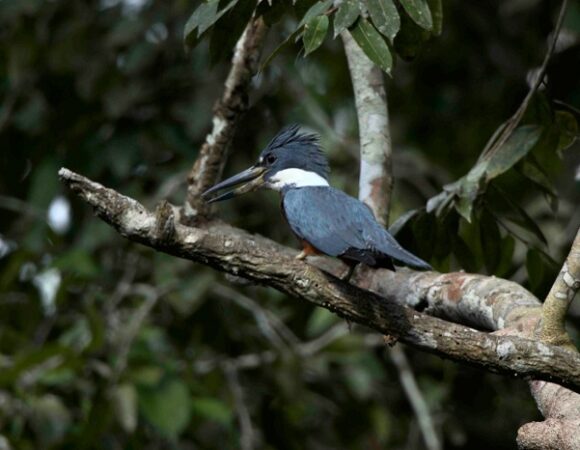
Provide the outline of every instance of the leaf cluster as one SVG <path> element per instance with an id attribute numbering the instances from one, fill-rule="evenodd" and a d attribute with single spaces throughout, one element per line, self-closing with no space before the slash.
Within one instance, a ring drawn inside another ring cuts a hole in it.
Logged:
<path id="1" fill-rule="evenodd" d="M 270 25 L 277 23 L 287 14 L 297 15 L 298 21 L 288 36 L 266 59 L 262 67 L 266 66 L 283 47 L 292 42 L 303 41 L 304 56 L 309 55 L 322 45 L 332 24 L 334 38 L 348 30 L 365 54 L 386 73 L 390 74 L 394 61 L 393 53 L 409 60 L 418 54 L 423 43 L 441 34 L 443 13 L 441 0 L 323 0 L 319 1 L 295 0 L 296 1 L 259 2 L 253 17 L 262 17 Z M 184 43 L 191 48 L 206 34 L 210 34 L 210 50 L 212 54 L 212 61 L 216 62 L 226 55 L 218 49 L 225 43 L 223 36 L 223 26 L 232 31 L 228 35 L 227 48 L 231 48 L 241 34 L 256 4 L 249 0 L 234 0 L 227 2 L 216 0 L 209 0 L 198 7 L 189 18 L 184 31 Z"/>

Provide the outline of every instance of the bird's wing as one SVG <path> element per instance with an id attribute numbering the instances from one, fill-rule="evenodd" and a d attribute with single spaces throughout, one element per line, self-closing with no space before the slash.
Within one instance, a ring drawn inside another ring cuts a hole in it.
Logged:
<path id="1" fill-rule="evenodd" d="M 431 266 L 427 263 L 402 247 L 389 232 L 377 223 L 371 213 L 371 218 L 365 217 L 361 218 L 367 223 L 363 227 L 363 237 L 367 245 L 376 251 L 388 256 L 401 263 L 407 266 L 422 270 L 430 270 Z"/>
<path id="2" fill-rule="evenodd" d="M 359 250 L 369 251 L 376 256 L 390 257 L 408 266 L 420 269 L 430 269 L 427 263 L 401 247 L 399 243 L 377 222 L 369 208 L 363 203 L 339 190 L 329 187 L 306 187 L 289 191 L 284 195 L 283 205 L 287 219 L 293 231 L 300 237 L 307 241 L 320 251 L 332 256 L 339 256 L 348 251 Z"/>
<path id="3" fill-rule="evenodd" d="M 358 213 L 354 208 L 358 202 L 341 191 L 328 187 L 306 187 L 290 190 L 284 195 L 283 202 L 284 211 L 289 224 L 295 234 L 307 241 L 320 251 L 331 256 L 339 256 L 346 252 L 349 248 L 364 249 L 365 245 L 359 223 L 352 218 Z"/>

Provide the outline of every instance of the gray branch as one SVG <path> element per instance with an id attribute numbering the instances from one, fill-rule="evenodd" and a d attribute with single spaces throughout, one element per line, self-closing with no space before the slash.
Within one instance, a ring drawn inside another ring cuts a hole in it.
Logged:
<path id="1" fill-rule="evenodd" d="M 375 216 L 384 225 L 388 222 L 389 204 L 393 184 L 392 171 L 392 149 L 389 128 L 389 121 L 385 88 L 381 69 L 369 60 L 348 32 L 343 32 L 341 36 L 343 41 L 351 75 L 356 105 L 359 128 L 360 154 L 359 198 L 371 208 Z"/>
<path id="2" fill-rule="evenodd" d="M 391 335 L 416 348 L 483 369 L 521 378 L 551 381 L 580 392 L 580 354 L 517 336 L 500 336 L 482 332 L 420 313 L 402 304 L 406 299 L 397 295 L 397 289 L 404 292 L 404 287 L 415 282 L 421 283 L 421 277 L 430 278 L 439 274 L 413 272 L 406 270 L 400 270 L 390 282 L 398 282 L 385 291 L 383 296 L 340 281 L 333 275 L 294 258 L 296 253 L 263 237 L 250 234 L 217 221 L 198 227 L 188 227 L 180 224 L 177 217 L 178 211 L 164 203 L 153 214 L 136 201 L 66 169 L 60 169 L 60 177 L 69 187 L 95 209 L 96 214 L 127 238 L 166 253 L 208 265 L 218 270 L 276 288 L 294 298 L 302 299 L 329 310 L 346 319 L 369 327 L 383 334 Z M 509 290 L 513 283 L 491 278 L 497 284 L 497 290 Z M 468 292 L 460 292 L 460 296 L 467 296 Z"/>
<path id="3" fill-rule="evenodd" d="M 223 94 L 214 107 L 213 129 L 200 150 L 199 155 L 188 176 L 188 186 L 187 201 L 185 205 L 186 220 L 205 217 L 209 215 L 208 205 L 201 200 L 200 194 L 208 189 L 218 181 L 222 174 L 237 124 L 240 118 L 248 110 L 248 92 L 252 78 L 257 69 L 261 45 L 266 33 L 266 26 L 261 18 L 257 18 L 249 23 L 236 45 L 229 74 L 225 82 Z"/>

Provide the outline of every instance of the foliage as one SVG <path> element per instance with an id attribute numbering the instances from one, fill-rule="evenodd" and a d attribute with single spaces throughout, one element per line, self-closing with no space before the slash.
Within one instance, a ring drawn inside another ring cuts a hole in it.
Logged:
<path id="1" fill-rule="evenodd" d="M 330 0 L 314 1 L 310 0 L 278 1 L 273 6 L 264 0 L 258 8 L 258 14 L 263 16 L 267 23 L 271 25 L 279 21 L 283 16 L 282 12 L 295 12 L 306 11 L 290 35 L 295 40 L 302 39 L 306 56 L 320 46 L 325 39 L 332 18 L 335 39 L 343 30 L 348 29 L 367 56 L 387 73 L 390 73 L 393 63 L 392 51 L 389 47 L 395 45 L 396 51 L 404 58 L 413 53 L 417 43 L 405 41 L 400 47 L 394 44 L 401 27 L 400 14 L 405 14 L 410 20 L 403 23 L 402 35 L 414 32 L 406 30 L 416 27 L 422 30 L 421 41 L 440 34 L 442 25 L 442 6 L 440 0 L 401 0 L 396 2 L 392 0 L 345 0 L 337 2 Z M 233 0 L 224 4 L 218 0 L 209 0 L 198 7 L 187 22 L 184 33 L 184 40 L 187 45 L 195 45 L 208 29 L 219 26 L 222 18 L 245 23 L 246 19 L 235 15 L 234 7 L 249 0 Z M 239 26 L 235 38 L 239 37 L 244 27 Z M 211 37 L 212 43 L 220 35 L 215 33 Z M 266 61 L 271 60 L 276 51 Z M 218 45 L 210 45 L 216 49 Z"/>
<path id="2" fill-rule="evenodd" d="M 240 436 L 235 390 L 227 371 L 250 356 L 259 362 L 238 371 L 238 378 L 255 431 L 264 448 L 421 448 L 416 422 L 390 359 L 365 330 L 347 331 L 338 318 L 260 287 L 231 284 L 213 271 L 131 245 L 94 218 L 84 205 L 69 202 L 55 175 L 62 164 L 142 200 L 149 207 L 165 197 L 178 204 L 184 201 L 184 179 L 211 124 L 212 104 L 219 95 L 233 45 L 253 11 L 252 1 L 210 1 L 196 5 L 184 0 L 144 2 L 29 0 L 1 2 L 0 115 L 0 443 L 15 449 L 52 448 L 237 448 Z M 525 71 L 539 63 L 554 11 L 538 4 L 515 7 L 517 2 L 449 2 L 443 30 L 440 1 L 344 1 L 340 3 L 304 1 L 259 2 L 258 11 L 272 27 L 251 101 L 252 107 L 238 131 L 228 170 L 233 172 L 253 162 L 259 149 L 284 123 L 299 122 L 320 131 L 333 168 L 332 183 L 355 195 L 356 119 L 346 63 L 339 44 L 328 37 L 348 28 L 373 60 L 390 72 L 389 99 L 395 148 L 396 200 L 392 208 L 401 241 L 442 270 L 461 268 L 513 278 L 540 295 L 546 290 L 569 242 L 564 226 L 577 220 L 578 188 L 572 177 L 579 158 L 573 149 L 563 152 L 577 134 L 575 114 L 552 98 L 579 106 L 580 90 L 569 61 L 577 61 L 578 43 L 555 55 L 548 75 L 553 84 L 536 96 L 515 136 L 493 155 L 478 157 L 499 123 L 511 115 L 526 92 Z M 447 448 L 513 448 L 514 429 L 537 414 L 524 385 L 410 352 L 414 370 Z M 257 193 L 221 208 L 220 217 L 289 245 L 295 245 L 281 218 L 277 218 L 278 198 Z M 580 33 L 579 10 L 574 8 L 565 25 L 570 33 Z M 305 60 L 295 58 L 303 45 L 309 54 Z M 334 334 L 327 345 L 310 350 Z M 183 30 L 190 53 L 183 51 Z"/>

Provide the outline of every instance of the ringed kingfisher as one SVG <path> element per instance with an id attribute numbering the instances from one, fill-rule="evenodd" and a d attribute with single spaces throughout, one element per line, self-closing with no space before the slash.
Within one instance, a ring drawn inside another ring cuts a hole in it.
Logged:
<path id="1" fill-rule="evenodd" d="M 393 261 L 420 270 L 428 270 L 432 267 L 421 259 L 401 247 L 391 234 L 378 223 L 369 207 L 360 201 L 329 185 L 328 180 L 329 168 L 327 160 L 321 148 L 318 135 L 309 133 L 301 133 L 298 125 L 291 125 L 278 133 L 261 153 L 256 163 L 248 169 L 217 184 L 201 195 L 210 203 L 226 200 L 261 188 L 272 189 L 281 193 L 281 208 L 290 228 L 302 243 L 303 251 L 295 258 L 303 260 L 309 255 L 324 254 L 339 258 L 349 265 L 349 271 L 343 279 L 348 280 L 359 262 L 372 267 L 380 267 L 394 270 Z M 220 190 L 233 187 L 242 183 L 239 187 L 212 198 L 210 196 Z"/>

